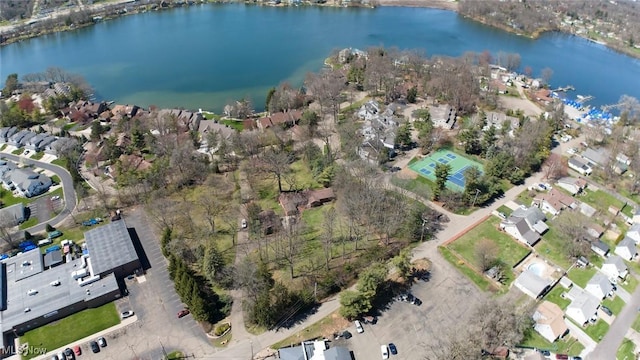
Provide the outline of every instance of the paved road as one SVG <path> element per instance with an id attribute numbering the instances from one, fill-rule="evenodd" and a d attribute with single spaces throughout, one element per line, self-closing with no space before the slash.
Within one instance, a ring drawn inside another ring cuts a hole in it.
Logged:
<path id="1" fill-rule="evenodd" d="M 36 167 L 51 171 L 59 177 L 62 184 L 64 199 L 64 208 L 59 214 L 45 223 L 41 223 L 27 229 L 31 234 L 44 231 L 46 223 L 56 226 L 64 221 L 72 212 L 75 208 L 77 203 L 77 199 L 72 179 L 70 173 L 65 169 L 59 166 L 8 153 L 3 152 L 0 156 L 9 160 L 17 162 L 21 162 L 26 165 L 33 165 Z"/>

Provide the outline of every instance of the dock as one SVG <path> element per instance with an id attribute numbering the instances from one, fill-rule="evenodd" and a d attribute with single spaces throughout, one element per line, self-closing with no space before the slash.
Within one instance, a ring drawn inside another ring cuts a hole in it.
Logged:
<path id="1" fill-rule="evenodd" d="M 576 90 L 575 89 L 572 85 L 568 85 L 564 87 L 560 87 L 551 91 L 555 92 L 563 92 Z"/>

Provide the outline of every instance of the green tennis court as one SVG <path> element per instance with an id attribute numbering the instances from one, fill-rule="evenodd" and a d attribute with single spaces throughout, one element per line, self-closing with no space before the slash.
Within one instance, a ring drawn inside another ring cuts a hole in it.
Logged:
<path id="1" fill-rule="evenodd" d="M 435 171 L 436 163 L 447 164 L 451 166 L 451 173 L 445 185 L 450 189 L 456 191 L 463 191 L 465 186 L 464 174 L 467 169 L 473 166 L 477 167 L 482 174 L 483 168 L 481 164 L 448 150 L 441 149 L 420 160 L 415 162 L 409 166 L 409 168 L 424 177 L 432 181 L 436 182 Z"/>

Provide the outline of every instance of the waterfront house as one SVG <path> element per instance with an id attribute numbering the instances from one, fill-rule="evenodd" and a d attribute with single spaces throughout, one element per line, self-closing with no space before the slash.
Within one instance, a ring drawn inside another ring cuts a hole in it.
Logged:
<path id="1" fill-rule="evenodd" d="M 584 176 L 589 175 L 593 172 L 592 167 L 588 165 L 575 157 L 573 157 L 568 160 L 568 167 L 576 171 L 582 175 Z"/>
<path id="2" fill-rule="evenodd" d="M 603 299 L 607 297 L 613 295 L 613 286 L 608 278 L 605 274 L 601 273 L 596 273 L 588 282 L 585 287 L 585 290 L 599 299 Z"/>
<path id="3" fill-rule="evenodd" d="M 583 191 L 587 187 L 587 183 L 584 179 L 580 179 L 571 177 L 564 177 L 556 181 L 556 185 L 568 191 L 573 195 L 575 195 Z"/>
<path id="4" fill-rule="evenodd" d="M 280 112 L 274 113 L 269 116 L 263 117 L 256 120 L 256 124 L 259 129 L 263 131 L 271 127 L 276 126 L 281 126 L 284 128 L 289 128 L 293 126 L 298 123 L 302 116 L 302 112 L 298 110 L 290 110 L 292 111 Z"/>
<path id="5" fill-rule="evenodd" d="M 540 303 L 532 316 L 535 323 L 534 328 L 541 336 L 551 343 L 563 336 L 569 331 L 564 319 L 564 313 L 559 306 L 551 302 L 545 300 Z"/>
<path id="6" fill-rule="evenodd" d="M 614 255 L 607 257 L 601 268 L 602 272 L 609 277 L 610 281 L 615 283 L 619 279 L 625 279 L 628 273 L 628 268 L 624 261 L 619 255 Z"/>
<path id="7" fill-rule="evenodd" d="M 637 256 L 637 250 L 635 241 L 629 237 L 625 237 L 615 248 L 615 253 L 623 258 L 623 259 L 631 261 Z"/>

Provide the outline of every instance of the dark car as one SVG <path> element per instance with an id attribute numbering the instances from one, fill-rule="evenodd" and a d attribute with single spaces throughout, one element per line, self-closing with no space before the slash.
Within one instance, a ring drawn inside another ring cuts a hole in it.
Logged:
<path id="1" fill-rule="evenodd" d="M 75 356 L 73 350 L 71 348 L 67 348 L 64 350 L 64 354 L 66 357 L 66 359 L 75 359 Z"/>
<path id="2" fill-rule="evenodd" d="M 100 352 L 100 348 L 97 342 L 93 341 L 91 341 L 90 344 L 91 349 L 93 353 L 97 353 Z"/>
<path id="3" fill-rule="evenodd" d="M 613 314 L 611 310 L 609 308 L 605 306 L 601 306 L 602 311 L 609 316 L 612 316 Z"/>
<path id="4" fill-rule="evenodd" d="M 177 317 L 180 318 L 181 318 L 189 314 L 191 312 L 187 309 L 182 309 L 184 310 L 181 310 L 177 313 Z"/>
<path id="5" fill-rule="evenodd" d="M 348 331 L 345 330 L 342 334 L 342 338 L 343 337 L 346 339 L 350 339 L 352 336 L 352 334 Z"/>
<path id="6" fill-rule="evenodd" d="M 540 352 L 543 356 L 548 357 L 551 355 L 549 350 L 540 350 Z"/>
<path id="7" fill-rule="evenodd" d="M 556 354 L 556 359 L 561 360 L 567 360 L 569 359 L 568 355 L 564 354 Z"/>
<path id="8" fill-rule="evenodd" d="M 420 299 L 416 298 L 414 298 L 414 299 L 411 303 L 417 306 L 419 306 L 423 303 L 422 302 Z"/>
<path id="9" fill-rule="evenodd" d="M 395 345 L 396 344 L 390 343 L 388 345 L 389 350 L 392 355 L 397 355 L 397 349 Z"/>

